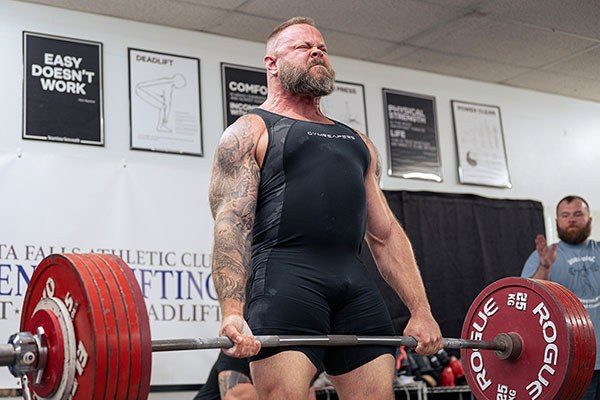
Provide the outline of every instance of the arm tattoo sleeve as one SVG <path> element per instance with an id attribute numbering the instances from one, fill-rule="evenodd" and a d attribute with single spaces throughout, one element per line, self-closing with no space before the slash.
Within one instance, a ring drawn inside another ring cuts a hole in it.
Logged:
<path id="1" fill-rule="evenodd" d="M 237 385 L 243 383 L 251 383 L 251 380 L 246 375 L 236 371 L 230 370 L 221 371 L 218 376 L 220 394 L 221 398 L 224 398 L 228 390 L 232 389 Z"/>
<path id="2" fill-rule="evenodd" d="M 215 287 L 220 299 L 233 299 L 241 302 L 245 302 L 245 288 L 251 253 L 251 238 L 255 212 L 259 179 L 259 168 L 254 158 L 253 128 L 247 119 L 242 118 L 226 131 L 216 153 L 209 192 L 209 200 L 215 223 L 212 269 L 212 276 Z"/>

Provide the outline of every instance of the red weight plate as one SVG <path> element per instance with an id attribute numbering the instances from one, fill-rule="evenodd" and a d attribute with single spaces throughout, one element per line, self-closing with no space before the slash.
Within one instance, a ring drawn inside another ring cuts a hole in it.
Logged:
<path id="1" fill-rule="evenodd" d="M 578 398 L 582 397 L 590 382 L 593 374 L 595 363 L 595 336 L 591 328 L 591 322 L 589 319 L 589 315 L 579 300 L 569 291 L 565 287 L 563 289 L 568 298 L 571 299 L 573 306 L 573 317 L 581 331 L 579 340 L 581 345 L 580 354 L 580 365 L 576 378 L 573 382 L 572 391 Z"/>
<path id="2" fill-rule="evenodd" d="M 470 307 L 463 325 L 462 337 L 468 339 L 487 340 L 491 341 L 500 333 L 515 332 L 521 336 L 524 342 L 522 355 L 516 360 L 500 360 L 492 351 L 476 351 L 464 348 L 461 353 L 466 376 L 472 391 L 478 399 L 496 399 L 503 394 L 514 395 L 514 400 L 529 399 L 538 394 L 538 399 L 554 399 L 564 390 L 565 380 L 569 378 L 574 362 L 572 355 L 573 341 L 572 322 L 565 319 L 553 294 L 533 280 L 518 278 L 506 278 L 493 283 L 483 290 Z M 544 361 L 545 355 L 556 355 L 556 363 L 551 360 L 547 365 Z"/>
<path id="3" fill-rule="evenodd" d="M 581 353 L 581 365 L 578 371 L 578 377 L 573 383 L 573 392 L 578 398 L 583 395 L 589 384 L 594 371 L 596 354 L 596 342 L 592 324 L 589 315 L 580 301 L 572 292 L 562 286 L 556 285 L 563 293 L 566 298 L 570 299 L 572 305 L 572 311 L 574 318 L 581 331 L 581 342 L 582 346 Z"/>
<path id="4" fill-rule="evenodd" d="M 23 304 L 20 328 L 24 330 L 32 316 L 37 304 L 45 297 L 52 297 L 60 301 L 65 307 L 72 319 L 72 324 L 74 329 L 75 347 L 67 350 L 75 355 L 76 363 L 75 367 L 76 373 L 74 381 L 69 383 L 70 392 L 75 400 L 82 399 L 99 399 L 103 397 L 107 374 L 107 340 L 105 332 L 106 328 L 103 315 L 103 304 L 92 278 L 85 267 L 78 266 L 79 262 L 70 255 L 52 255 L 45 258 L 37 267 L 31 277 Z"/>
<path id="5" fill-rule="evenodd" d="M 585 335 L 579 322 L 579 314 L 578 305 L 573 302 L 571 297 L 567 296 L 560 285 L 553 282 L 540 280 L 536 282 L 543 286 L 554 295 L 557 303 L 561 309 L 566 320 L 570 321 L 573 336 L 572 347 L 569 351 L 571 352 L 573 359 L 573 365 L 568 376 L 565 380 L 561 394 L 557 395 L 557 399 L 569 399 L 578 398 L 578 393 L 581 389 L 577 382 L 581 379 L 580 375 L 584 372 L 582 368 L 586 361 L 586 357 L 584 353 L 585 345 Z M 565 352 L 568 349 L 560 349 Z"/>
<path id="6" fill-rule="evenodd" d="M 132 382 L 134 379 L 133 372 L 140 372 L 139 381 L 139 393 L 137 398 L 141 400 L 147 400 L 150 389 L 151 368 L 152 360 L 152 344 L 149 320 L 145 302 L 141 289 L 131 269 L 123 260 L 116 256 L 107 254 L 101 256 L 107 263 L 119 269 L 125 276 L 128 285 L 124 286 L 124 290 L 128 295 L 128 309 L 135 311 L 139 328 L 139 341 L 141 348 L 141 367 L 139 371 L 132 370 Z"/>
<path id="7" fill-rule="evenodd" d="M 538 283 L 545 285 L 549 290 L 554 291 L 556 298 L 565 306 L 564 309 L 565 317 L 569 318 L 573 321 L 574 343 L 576 343 L 576 347 L 573 354 L 575 361 L 572 370 L 571 378 L 569 379 L 561 398 L 578 398 L 581 387 L 577 387 L 577 381 L 581 379 L 580 376 L 584 372 L 583 367 L 586 362 L 585 356 L 583 353 L 585 346 L 585 339 L 581 327 L 578 322 L 579 319 L 578 312 L 569 296 L 568 298 L 563 291 L 559 289 L 558 285 L 543 281 Z"/>
<path id="8" fill-rule="evenodd" d="M 102 272 L 91 259 L 88 254 L 84 255 L 79 254 L 71 256 L 78 260 L 80 266 L 85 267 L 90 274 L 99 293 L 102 305 L 104 311 L 103 315 L 106 328 L 105 332 L 107 339 L 107 378 L 104 390 L 104 400 L 112 400 L 116 399 L 117 388 L 119 384 L 120 372 L 120 340 L 117 326 L 118 322 L 115 309 L 119 307 L 118 299 L 115 299 L 107 280 Z"/>
<path id="9" fill-rule="evenodd" d="M 546 281 L 541 281 L 547 288 L 555 292 L 557 297 L 565 304 L 565 313 L 571 315 L 574 324 L 577 328 L 578 333 L 575 339 L 579 346 L 575 356 L 578 362 L 574 366 L 574 372 L 571 384 L 565 392 L 567 398 L 579 398 L 582 396 L 590 382 L 594 370 L 596 353 L 595 336 L 589 315 L 583 305 L 575 295 L 566 288 L 558 284 Z"/>
<path id="10" fill-rule="evenodd" d="M 582 385 L 585 390 L 591 381 L 594 371 L 596 364 L 596 359 L 598 350 L 597 345 L 596 337 L 594 327 L 590 316 L 585 307 L 582 310 L 583 315 L 581 321 L 580 321 L 586 336 L 588 340 L 585 349 L 585 353 L 588 358 L 588 363 L 584 370 L 587 372 L 587 379 L 582 380 Z M 578 298 L 571 293 L 574 299 L 580 302 Z"/>
<path id="11" fill-rule="evenodd" d="M 575 326 L 578 327 L 578 333 L 575 340 L 579 346 L 575 355 L 577 362 L 574 368 L 574 372 L 572 382 L 570 388 L 565 391 L 565 398 L 578 398 L 582 397 L 583 393 L 589 384 L 592 375 L 588 371 L 590 367 L 590 361 L 596 361 L 590 359 L 589 354 L 590 338 L 586 334 L 581 317 L 582 308 L 578 301 L 576 304 L 574 297 L 567 296 L 563 293 L 565 303 L 570 302 L 571 307 L 567 312 L 571 314 Z M 592 370 L 593 373 L 593 365 Z"/>
<path id="12" fill-rule="evenodd" d="M 64 338 L 58 318 L 54 313 L 46 309 L 38 309 L 27 322 L 25 330 L 34 334 L 38 332 L 39 327 L 43 328 L 45 340 L 45 345 L 47 348 L 47 359 L 41 381 L 39 384 L 32 383 L 35 392 L 41 397 L 50 397 L 58 390 L 64 369 L 64 359 L 65 355 L 64 348 Z M 36 376 L 32 374 L 28 376 L 30 382 L 34 382 Z"/>
<path id="13" fill-rule="evenodd" d="M 113 266 L 102 255 L 94 254 L 85 255 L 92 260 L 102 272 L 110 286 L 115 299 L 115 303 L 121 306 L 115 307 L 120 337 L 120 350 L 122 350 L 119 357 L 120 361 L 122 378 L 119 385 L 116 399 L 136 399 L 139 392 L 139 372 L 133 372 L 138 378 L 132 379 L 132 371 L 138 371 L 141 369 L 141 345 L 139 342 L 139 326 L 135 312 L 128 305 L 132 301 L 127 299 L 132 296 L 128 291 L 128 283 L 124 275 L 119 268 Z"/>
<path id="14" fill-rule="evenodd" d="M 115 346 L 114 340 L 111 341 L 110 337 L 113 336 L 116 330 L 116 323 L 114 319 L 114 313 L 110 319 L 110 312 L 106 312 L 112 309 L 112 301 L 105 285 L 102 284 L 92 270 L 78 254 L 64 254 L 75 266 L 82 274 L 88 273 L 86 279 L 88 291 L 95 290 L 97 294 L 101 312 L 99 315 L 99 329 L 95 333 L 97 338 L 104 336 L 104 343 L 106 347 L 96 355 L 96 362 L 98 365 L 98 379 L 96 382 L 96 388 L 93 399 L 106 399 L 108 392 L 115 393 L 114 372 L 114 367 L 110 356 Z M 100 285 L 104 286 L 103 291 Z M 101 371 L 105 372 L 101 376 Z"/>

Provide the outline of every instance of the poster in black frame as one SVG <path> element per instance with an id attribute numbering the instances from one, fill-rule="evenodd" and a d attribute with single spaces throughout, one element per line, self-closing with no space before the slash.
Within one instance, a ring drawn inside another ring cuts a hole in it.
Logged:
<path id="1" fill-rule="evenodd" d="M 263 103 L 267 97 L 267 79 L 265 69 L 222 62 L 221 67 L 222 96 L 223 102 L 223 118 L 224 128 L 230 125 L 234 122 L 241 116 Z"/>
<path id="2" fill-rule="evenodd" d="M 137 150 L 203 157 L 203 149 L 200 70 L 200 58 L 134 48 L 128 48 L 129 101 L 130 117 L 130 149 Z"/>
<path id="3" fill-rule="evenodd" d="M 23 31 L 23 122 L 22 139 L 28 139 L 100 146 L 104 145 L 102 46 L 100 42 L 33 32 Z"/>
<path id="4" fill-rule="evenodd" d="M 434 96 L 425 95 L 383 88 L 382 90 L 384 106 L 384 117 L 386 128 L 388 158 L 388 176 L 412 179 L 420 179 L 438 182 L 443 181 L 438 135 L 436 108 L 436 100 Z"/>
<path id="5" fill-rule="evenodd" d="M 458 164 L 459 182 L 463 184 L 508 188 L 512 187 L 508 165 L 500 108 L 496 106 L 456 100 L 451 100 Z"/>

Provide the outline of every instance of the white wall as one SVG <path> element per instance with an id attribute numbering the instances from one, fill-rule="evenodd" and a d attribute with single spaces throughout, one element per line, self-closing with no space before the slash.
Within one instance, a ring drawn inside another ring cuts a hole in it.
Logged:
<path id="1" fill-rule="evenodd" d="M 438 121 L 444 181 L 439 183 L 384 177 L 383 186 L 388 189 L 429 190 L 443 192 L 465 192 L 500 198 L 526 198 L 540 200 L 546 205 L 552 205 L 566 193 L 578 193 L 585 197 L 595 210 L 600 208 L 600 187 L 592 173 L 600 167 L 600 104 L 537 92 L 337 57 L 332 57 L 338 79 L 359 82 L 365 85 L 370 136 L 384 155 L 385 143 L 381 87 L 434 95 L 437 99 Z M 126 158 L 151 159 L 155 157 L 128 151 L 127 46 L 200 57 L 202 69 L 202 105 L 206 159 L 190 162 L 203 168 L 209 163 L 222 128 L 222 112 L 219 63 L 223 61 L 261 67 L 263 51 L 262 44 L 217 36 L 28 4 L 7 1 L 1 3 L 1 49 L 4 60 L 1 64 L 3 96 L 0 101 L 4 113 L 1 148 L 14 150 L 18 147 L 32 151 L 36 149 L 72 152 L 71 146 L 21 141 L 21 30 L 29 30 L 95 40 L 104 42 L 105 108 L 107 151 L 92 149 L 86 150 L 103 158 L 116 153 Z M 459 184 L 450 103 L 451 98 L 495 105 L 501 108 L 508 161 L 513 189 L 497 189 Z M 166 157 L 169 163 L 176 163 L 185 158 Z"/>
<path id="2" fill-rule="evenodd" d="M 30 4 L 7 1 L 0 4 L 2 40 L 0 50 L 4 60 L 1 65 L 3 96 L 0 101 L 3 118 L 1 150 L 48 151 L 60 154 L 74 152 L 72 146 L 21 141 L 21 30 L 29 30 L 101 41 L 104 45 L 104 75 L 106 135 L 106 151 L 99 149 L 76 149 L 79 154 L 96 157 L 152 160 L 158 158 L 170 164 L 207 168 L 222 128 L 222 111 L 219 63 L 223 61 L 261 67 L 263 51 L 261 44 L 194 32 L 69 11 Z M 498 198 L 535 199 L 550 207 L 565 194 L 576 193 L 585 197 L 594 209 L 600 209 L 600 187 L 593 174 L 600 166 L 600 104 L 542 93 L 337 57 L 332 57 L 338 79 L 363 83 L 366 91 L 369 134 L 383 155 L 386 148 L 381 89 L 383 87 L 433 95 L 437 100 L 439 136 L 444 181 L 440 183 L 384 177 L 384 189 L 428 190 L 442 192 L 463 192 Z M 202 106 L 206 157 L 202 160 L 142 154 L 128 150 L 129 130 L 127 87 L 127 46 L 200 57 L 202 72 Z M 459 184 L 450 103 L 451 98 L 494 105 L 501 107 L 508 162 L 513 189 L 500 189 Z"/>
<path id="3" fill-rule="evenodd" d="M 9 193 L 0 193 L 0 243 L 10 243 L 16 235 L 23 240 L 43 242 L 54 236 L 63 244 L 82 240 L 91 245 L 172 247 L 210 253 L 211 220 L 206 203 L 206 192 L 212 155 L 223 127 L 219 63 L 225 62 L 262 67 L 263 44 L 12 1 L 1 1 L 0 10 L 0 175 L 10 178 Z M 439 137 L 444 180 L 440 183 L 384 177 L 383 188 L 473 193 L 487 197 L 540 200 L 549 211 L 564 194 L 576 193 L 586 198 L 595 210 L 600 210 L 600 187 L 593 171 L 600 171 L 600 104 L 558 96 L 342 58 L 332 57 L 338 79 L 365 84 L 369 134 L 383 156 L 386 147 L 381 91 L 383 87 L 432 95 L 437 98 Z M 105 148 L 21 140 L 22 82 L 22 34 L 24 30 L 99 41 L 104 43 L 104 86 Z M 130 151 L 129 146 L 127 47 L 198 57 L 201 61 L 202 113 L 205 158 Z M 496 105 L 501 108 L 512 190 L 459 185 L 450 103 L 452 99 Z M 153 377 L 153 383 L 192 383 L 205 372 L 177 370 Z M 103 209 L 90 214 L 82 205 L 89 196 L 103 197 L 113 189 L 121 194 Z M 138 232 L 155 228 L 163 233 L 141 241 L 135 240 Z M 36 197 L 42 203 L 34 210 L 22 206 L 22 199 Z M 86 179 L 89 170 L 94 170 L 104 181 Z M 140 209 L 139 205 L 149 198 L 153 201 Z M 39 160 L 45 160 L 43 172 L 39 170 Z M 166 359 L 175 366 L 178 358 Z M 60 201 L 52 200 L 60 192 Z M 109 226 L 117 221 L 118 227 Z M 201 235 L 198 226 L 204 227 Z"/>

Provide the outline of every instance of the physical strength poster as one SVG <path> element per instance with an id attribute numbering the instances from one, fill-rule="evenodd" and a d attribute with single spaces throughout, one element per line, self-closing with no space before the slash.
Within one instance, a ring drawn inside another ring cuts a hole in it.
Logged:
<path id="1" fill-rule="evenodd" d="M 102 90 L 102 43 L 97 42 L 30 32 L 23 32 L 24 75 L 23 104 L 23 138 L 61 142 L 100 145 L 104 145 Z"/>
<path id="2" fill-rule="evenodd" d="M 388 89 L 383 89 L 384 107 L 388 149 L 388 175 L 398 177 L 431 180 L 438 182 L 442 181 L 441 163 L 437 132 L 435 97 L 424 95 L 404 92 Z"/>
<path id="3" fill-rule="evenodd" d="M 511 184 L 508 168 L 499 107 L 452 100 L 451 100 L 459 164 L 459 177 L 460 183 L 510 188 Z"/>
<path id="4" fill-rule="evenodd" d="M 224 121 L 224 127 L 229 126 L 241 116 L 263 103 L 267 97 L 267 81 L 265 69 L 252 67 L 221 63 L 221 70 L 223 99 Z"/>
<path id="5" fill-rule="evenodd" d="M 200 91 L 200 60 L 196 58 L 129 48 L 129 81 L 131 149 L 143 150 L 199 156 L 203 155 Z"/>
<path id="6" fill-rule="evenodd" d="M 335 86 L 335 90 L 329 95 L 321 98 L 321 110 L 325 115 L 343 123 L 362 133 L 367 134 L 367 123 L 364 90 L 364 86 L 360 84 L 340 81 L 336 81 Z"/>

